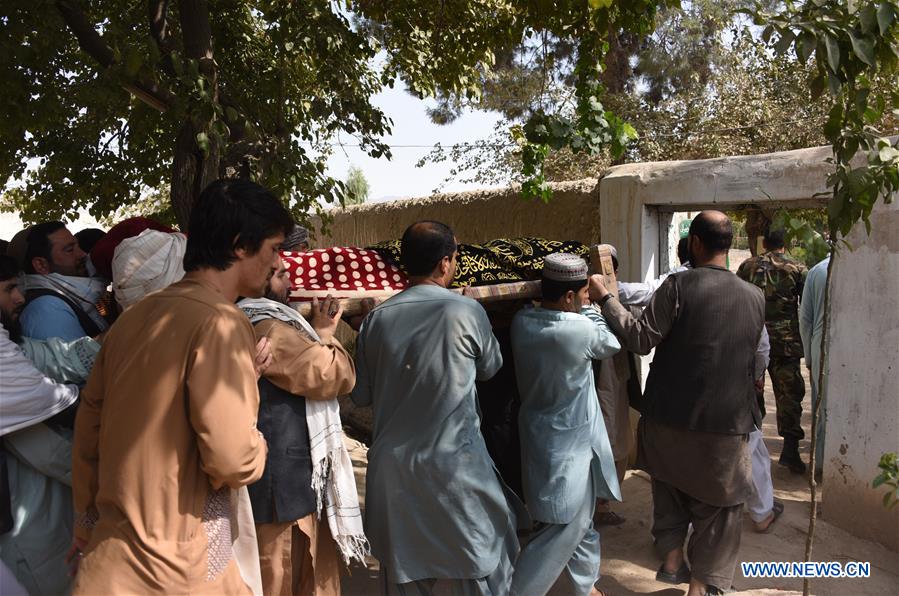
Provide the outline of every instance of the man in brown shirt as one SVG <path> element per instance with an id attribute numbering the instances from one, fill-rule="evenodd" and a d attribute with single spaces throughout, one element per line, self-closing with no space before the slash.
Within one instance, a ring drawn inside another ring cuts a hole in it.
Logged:
<path id="1" fill-rule="evenodd" d="M 642 416 L 638 429 L 638 467 L 652 475 L 654 517 L 652 532 L 664 560 L 656 579 L 674 584 L 690 581 L 688 596 L 723 593 L 731 587 L 741 535 L 743 505 L 751 492 L 751 464 L 746 441 L 761 419 L 754 391 L 755 355 L 764 327 L 764 297 L 759 289 L 737 278 L 724 264 L 732 239 L 732 226 L 725 213 L 704 210 L 691 223 L 688 247 L 694 268 L 668 277 L 656 292 L 639 318 L 634 317 L 607 290 L 599 302 L 606 319 L 626 349 L 642 355 L 657 348 L 641 403 Z M 685 567 L 683 547 L 690 523 L 694 529 L 688 546 L 690 569 Z"/>
<path id="2" fill-rule="evenodd" d="M 307 400 L 329 401 L 352 390 L 356 379 L 354 361 L 334 336 L 342 312 L 337 301 L 329 297 L 320 304 L 314 304 L 312 319 L 307 326 L 298 313 L 288 306 L 290 283 L 285 266 L 283 262 L 273 276 L 265 299 L 240 301 L 240 305 L 253 323 L 257 339 L 268 337 L 271 346 L 272 362 L 259 381 L 260 402 L 259 427 L 269 445 L 265 471 L 261 479 L 249 487 L 259 549 L 263 593 L 268 596 L 293 595 L 313 596 L 338 595 L 340 591 L 340 569 L 335 541 L 326 516 L 319 509 L 319 499 L 313 488 L 313 463 L 307 414 Z"/>
<path id="3" fill-rule="evenodd" d="M 234 303 L 238 296 L 261 296 L 279 263 L 278 247 L 293 225 L 289 213 L 275 196 L 248 180 L 218 180 L 205 189 L 192 210 L 185 259 L 186 278 L 164 290 L 150 295 L 126 311 L 109 331 L 83 395 L 76 421 L 72 470 L 76 528 L 75 546 L 84 550 L 74 587 L 75 594 L 147 593 L 250 594 L 232 557 L 230 489 L 253 483 L 263 472 L 267 445 L 255 426 L 259 400 L 254 367 L 255 341 L 252 327 Z"/>

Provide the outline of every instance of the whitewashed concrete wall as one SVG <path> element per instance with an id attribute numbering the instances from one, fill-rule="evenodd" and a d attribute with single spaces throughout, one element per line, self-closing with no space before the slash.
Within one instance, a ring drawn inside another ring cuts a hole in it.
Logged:
<path id="1" fill-rule="evenodd" d="M 708 208 L 723 210 L 739 209 L 752 205 L 803 207 L 821 205 L 823 200 L 815 195 L 827 192 L 826 180 L 830 167 L 825 160 L 832 155 L 829 147 L 818 147 L 770 154 L 728 157 L 704 160 L 637 163 L 613 167 L 600 181 L 600 216 L 602 241 L 618 247 L 620 257 L 620 278 L 631 281 L 647 281 L 666 271 L 670 262 L 667 254 L 660 254 L 659 247 L 669 243 L 668 231 L 674 220 L 672 211 L 696 211 Z"/>
<path id="2" fill-rule="evenodd" d="M 884 489 L 872 489 L 872 481 L 878 473 L 877 463 L 884 452 L 899 452 L 899 199 L 890 205 L 878 204 L 871 218 L 872 229 L 869 237 L 862 224 L 858 224 L 847 239 L 855 250 L 842 249 L 835 258 L 831 287 L 831 324 L 828 361 L 829 381 L 827 400 L 828 414 L 824 462 L 823 518 L 857 535 L 874 539 L 894 550 L 899 550 L 899 506 L 887 511 L 882 504 Z"/>

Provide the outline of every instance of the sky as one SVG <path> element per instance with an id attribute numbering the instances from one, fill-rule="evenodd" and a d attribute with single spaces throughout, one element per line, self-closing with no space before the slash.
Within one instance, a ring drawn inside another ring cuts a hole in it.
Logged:
<path id="1" fill-rule="evenodd" d="M 456 143 L 471 142 L 485 138 L 492 134 L 494 125 L 501 119 L 499 114 L 469 110 L 451 124 L 441 126 L 431 122 L 426 112 L 427 103 L 398 88 L 388 89 L 375 96 L 373 103 L 382 109 L 393 121 L 393 133 L 383 139 L 389 145 L 424 145 L 428 147 L 392 147 L 392 160 L 371 158 L 356 147 L 336 148 L 328 163 L 328 173 L 335 178 L 343 180 L 351 164 L 361 168 L 370 186 L 369 201 L 374 202 L 397 197 L 419 197 L 429 195 L 448 176 L 453 164 L 448 161 L 427 165 L 421 168 L 415 168 L 416 162 L 430 152 L 430 147 L 439 142 L 445 147 Z M 457 191 L 480 187 L 476 185 L 453 182 L 446 185 L 443 191 Z"/>

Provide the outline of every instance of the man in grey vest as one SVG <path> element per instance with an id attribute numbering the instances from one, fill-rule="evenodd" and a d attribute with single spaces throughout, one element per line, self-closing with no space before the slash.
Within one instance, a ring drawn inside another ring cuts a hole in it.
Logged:
<path id="1" fill-rule="evenodd" d="M 338 554 L 346 542 L 329 527 L 328 511 L 318 509 L 328 499 L 323 493 L 329 466 L 338 464 L 335 457 L 319 458 L 315 444 L 326 442 L 330 433 L 338 433 L 334 440 L 342 445 L 342 432 L 338 425 L 326 425 L 313 433 L 310 421 L 319 402 L 329 401 L 352 390 L 356 378 L 353 360 L 334 336 L 341 312 L 338 302 L 329 296 L 321 304 L 313 303 L 311 322 L 307 322 L 288 303 L 291 284 L 283 262 L 270 280 L 265 299 L 243 299 L 238 303 L 253 323 L 257 340 L 267 336 L 271 344 L 272 363 L 259 380 L 260 407 L 257 424 L 268 445 L 265 470 L 258 482 L 248 486 L 258 542 L 263 594 L 275 596 L 297 594 L 307 596 L 340 593 L 340 570 Z M 355 487 L 351 482 L 347 487 L 355 495 Z M 358 520 L 361 535 L 361 516 Z"/>
<path id="2" fill-rule="evenodd" d="M 693 269 L 668 277 L 654 295 L 639 319 L 632 316 L 606 289 L 600 300 L 603 314 L 625 348 L 643 355 L 656 348 L 643 399 L 642 417 L 638 430 L 638 467 L 651 474 L 654 509 L 653 534 L 657 548 L 664 558 L 656 579 L 670 583 L 690 582 L 688 595 L 719 594 L 731 587 L 741 536 L 743 507 L 751 491 L 751 466 L 747 435 L 762 422 L 753 386 L 756 352 L 764 326 L 764 296 L 760 290 L 729 272 L 724 263 L 733 237 L 731 221 L 720 211 L 703 211 L 691 223 L 688 244 Z M 688 547 L 690 570 L 684 563 L 683 545 L 691 522 L 694 528 Z"/>

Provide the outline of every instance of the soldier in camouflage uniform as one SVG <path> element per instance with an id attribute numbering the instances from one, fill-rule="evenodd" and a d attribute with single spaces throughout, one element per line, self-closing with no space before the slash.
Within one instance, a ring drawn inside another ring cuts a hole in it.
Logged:
<path id="1" fill-rule="evenodd" d="M 802 403 L 805 393 L 805 384 L 801 375 L 800 360 L 804 354 L 799 330 L 798 305 L 807 271 L 805 266 L 784 255 L 784 237 L 783 230 L 768 230 L 763 241 L 766 252 L 742 262 L 737 272 L 738 276 L 762 289 L 766 299 L 766 325 L 770 338 L 771 349 L 768 370 L 772 383 L 776 401 L 777 432 L 785 439 L 779 462 L 796 474 L 805 473 L 806 467 L 799 454 L 798 443 L 805 436 L 801 425 Z"/>

